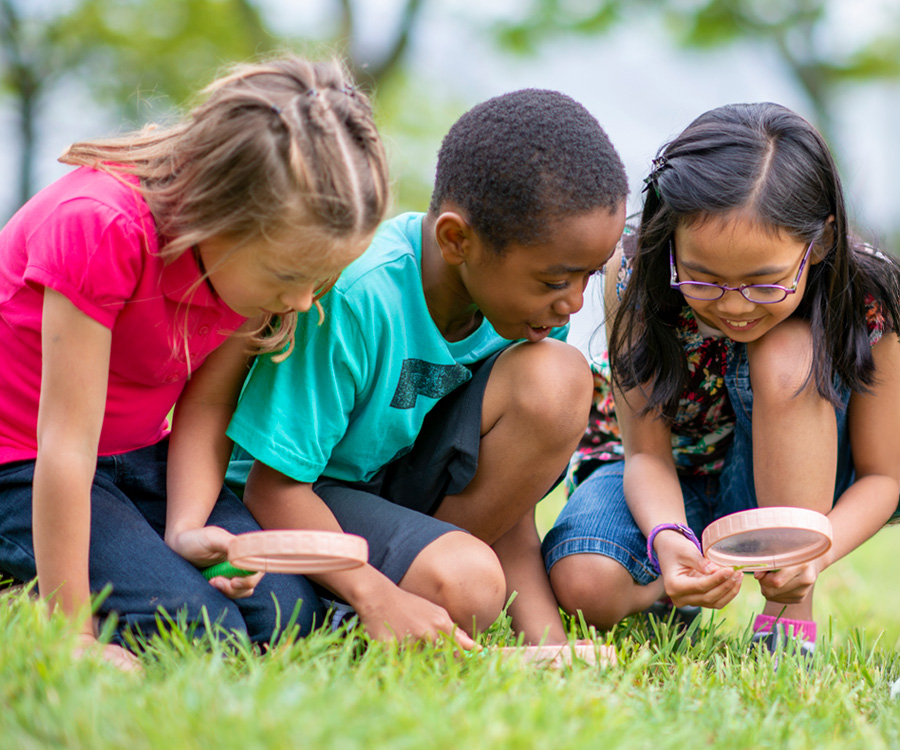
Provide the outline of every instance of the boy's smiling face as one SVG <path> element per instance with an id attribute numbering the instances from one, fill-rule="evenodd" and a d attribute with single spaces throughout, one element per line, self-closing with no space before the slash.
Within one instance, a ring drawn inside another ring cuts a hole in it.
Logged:
<path id="1" fill-rule="evenodd" d="M 457 267 L 458 279 L 471 301 L 502 337 L 512 340 L 538 341 L 548 336 L 552 328 L 566 325 L 570 316 L 582 307 L 584 290 L 590 276 L 601 269 L 613 253 L 624 229 L 626 207 L 623 203 L 612 212 L 603 207 L 551 222 L 546 240 L 531 244 L 510 243 L 499 253 L 486 245 L 471 228 L 455 254 L 443 252 L 445 260 Z"/>

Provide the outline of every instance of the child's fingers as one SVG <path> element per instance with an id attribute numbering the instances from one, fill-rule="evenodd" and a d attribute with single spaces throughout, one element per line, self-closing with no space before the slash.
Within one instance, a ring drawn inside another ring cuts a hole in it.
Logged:
<path id="1" fill-rule="evenodd" d="M 764 584 L 769 587 L 777 589 L 786 586 L 793 581 L 803 576 L 803 568 L 792 567 L 766 572 L 761 575 L 757 574 L 757 578 Z"/>
<path id="2" fill-rule="evenodd" d="M 729 580 L 707 593 L 702 597 L 698 598 L 696 605 L 712 609 L 722 609 L 734 599 L 740 591 L 740 584 Z"/>
<path id="3" fill-rule="evenodd" d="M 742 577 L 735 578 L 731 577 L 719 587 L 709 593 L 709 602 L 706 606 L 715 609 L 722 609 L 733 600 L 739 594 L 742 584 Z"/>
<path id="4" fill-rule="evenodd" d="M 216 526 L 207 526 L 198 530 L 199 541 L 202 545 L 206 553 L 210 556 L 226 556 L 229 544 L 234 539 L 234 535 L 223 528 Z"/>
<path id="5" fill-rule="evenodd" d="M 222 528 L 213 526 L 185 530 L 172 539 L 167 540 L 173 550 L 196 566 L 203 567 L 225 560 L 227 556 L 228 544 L 233 539 L 234 535 Z"/>
<path id="6" fill-rule="evenodd" d="M 707 594 L 726 583 L 741 580 L 741 575 L 730 568 L 716 566 L 715 569 L 708 573 L 700 573 L 693 571 L 687 575 L 680 576 L 681 582 L 687 591 L 698 594 Z"/>
<path id="7" fill-rule="evenodd" d="M 249 576 L 236 576 L 232 578 L 221 576 L 217 576 L 208 581 L 211 585 L 226 596 L 232 599 L 237 599 L 246 598 L 252 595 L 256 587 L 263 577 L 264 573 L 259 572 Z"/>
<path id="8" fill-rule="evenodd" d="M 758 579 L 760 584 L 760 592 L 767 600 L 785 604 L 793 604 L 802 601 L 810 592 L 815 582 L 815 578 L 803 574 L 786 577 L 782 576 L 774 577 L 763 576 Z"/>
<path id="9" fill-rule="evenodd" d="M 817 580 L 817 571 L 814 566 L 808 564 L 759 573 L 755 576 L 759 582 L 761 592 L 766 599 L 782 603 L 797 603 L 806 597 Z"/>
<path id="10" fill-rule="evenodd" d="M 74 652 L 76 656 L 80 657 L 88 653 L 99 653 L 102 659 L 112 664 L 122 671 L 133 671 L 142 672 L 143 668 L 139 659 L 136 655 L 124 648 L 115 644 L 98 642 L 93 635 L 84 634 L 79 637 L 79 643 Z"/>
<path id="11" fill-rule="evenodd" d="M 450 632 L 446 634 L 446 637 L 450 638 L 458 647 L 464 650 L 470 650 L 477 649 L 478 647 L 475 641 L 464 631 L 458 627 L 454 626 Z"/>
<path id="12" fill-rule="evenodd" d="M 689 605 L 716 608 L 720 608 L 733 599 L 739 592 L 743 576 L 729 568 L 719 568 L 710 574 L 701 576 L 680 576 L 678 580 L 672 582 L 672 586 L 667 588 L 667 592 L 677 606 Z"/>

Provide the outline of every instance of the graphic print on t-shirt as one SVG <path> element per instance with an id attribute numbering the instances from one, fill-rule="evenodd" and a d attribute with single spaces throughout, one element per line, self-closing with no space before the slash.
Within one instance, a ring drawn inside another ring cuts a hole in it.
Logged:
<path id="1" fill-rule="evenodd" d="M 436 399 L 444 397 L 470 378 L 470 372 L 466 367 L 458 363 L 447 365 L 437 364 L 418 359 L 404 359 L 398 384 L 391 402 L 390 407 L 401 409 L 410 409 L 415 407 L 417 397 L 421 395 Z"/>

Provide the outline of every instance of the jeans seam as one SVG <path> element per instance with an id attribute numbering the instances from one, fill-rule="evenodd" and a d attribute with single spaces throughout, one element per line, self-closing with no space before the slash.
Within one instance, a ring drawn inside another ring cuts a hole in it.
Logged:
<path id="1" fill-rule="evenodd" d="M 734 364 L 733 371 L 731 378 L 734 383 L 734 390 L 738 397 L 740 407 L 747 418 L 752 420 L 752 411 L 747 408 L 747 404 L 743 396 L 743 388 L 739 387 L 737 373 L 742 369 L 743 359 L 747 357 L 747 368 L 748 373 L 747 377 L 749 382 L 749 360 L 746 352 L 746 348 L 741 348 L 736 355 L 737 360 Z"/>

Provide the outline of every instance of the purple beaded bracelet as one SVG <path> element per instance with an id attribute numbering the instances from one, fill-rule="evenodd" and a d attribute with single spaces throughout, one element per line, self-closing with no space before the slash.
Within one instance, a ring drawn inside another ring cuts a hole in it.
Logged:
<path id="1" fill-rule="evenodd" d="M 679 532 L 689 540 L 695 544 L 698 550 L 702 553 L 702 548 L 700 542 L 691 528 L 683 524 L 669 523 L 657 525 L 652 529 L 647 541 L 647 554 L 651 567 L 657 574 L 661 574 L 661 570 L 659 566 L 658 559 L 653 547 L 656 536 L 662 531 L 667 530 L 674 530 Z"/>

